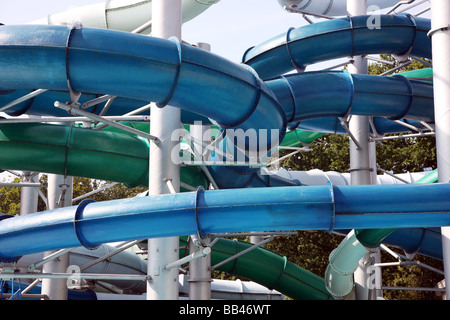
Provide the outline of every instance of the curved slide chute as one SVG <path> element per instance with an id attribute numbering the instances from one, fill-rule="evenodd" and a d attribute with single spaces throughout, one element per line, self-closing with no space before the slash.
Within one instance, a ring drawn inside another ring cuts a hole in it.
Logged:
<path id="1" fill-rule="evenodd" d="M 0 67 L 4 72 L 4 76 L 0 83 L 0 90 L 42 88 L 46 89 L 92 93 L 101 93 L 128 98 L 156 102 L 161 108 L 167 104 L 214 119 L 216 123 L 225 129 L 267 131 L 266 141 L 268 150 L 276 147 L 283 138 L 286 131 L 286 120 L 284 112 L 273 94 L 254 72 L 204 50 L 181 44 L 177 41 L 171 41 L 118 31 L 83 28 L 79 29 L 60 26 L 2 26 L 0 33 L 2 37 Z M 250 149 L 259 148 L 258 144 L 249 146 L 247 141 L 237 141 L 235 145 Z M 120 82 L 109 80 L 120 78 Z M 272 128 L 277 134 L 272 134 Z"/>
<path id="2" fill-rule="evenodd" d="M 413 56 L 431 58 L 431 40 L 426 36 L 431 27 L 429 19 L 414 17 L 407 15 L 379 15 L 380 28 L 373 29 L 368 27 L 367 22 L 370 16 L 361 16 L 341 18 L 308 25 L 290 30 L 259 45 L 251 48 L 243 55 L 242 61 L 255 69 L 261 78 L 265 80 L 277 77 L 293 70 L 302 70 L 308 66 L 320 62 L 341 58 L 352 57 L 357 55 L 380 54 L 391 54 L 402 55 L 408 53 Z"/>
<path id="3" fill-rule="evenodd" d="M 385 77 L 351 74 L 345 71 L 317 71 L 285 76 L 274 80 L 265 81 L 272 90 L 285 111 L 290 123 L 300 122 L 315 119 L 344 117 L 348 115 L 358 115 L 378 117 L 385 117 L 391 120 L 400 120 L 404 118 L 421 121 L 434 122 L 434 110 L 433 87 L 431 83 L 415 80 L 410 80 L 403 76 Z M 381 122 L 377 122 L 376 131 L 384 134 L 388 129 Z"/>
<path id="4" fill-rule="evenodd" d="M 152 0 L 111 0 L 103 2 L 90 5 L 72 8 L 62 12 L 54 14 L 50 14 L 45 18 L 30 22 L 33 24 L 47 24 L 51 25 L 70 24 L 80 23 L 86 27 L 108 29 L 124 31 L 130 32 L 152 21 Z M 198 1 L 200 0 L 182 0 L 182 16 L 183 22 L 189 21 L 205 11 L 212 5 L 219 2 L 221 0 Z M 148 29 L 144 29 L 142 33 L 148 33 L 151 28 L 151 24 Z"/>
<path id="5" fill-rule="evenodd" d="M 314 131 L 336 133 L 346 133 L 337 117 L 341 117 L 355 111 L 352 106 L 366 108 L 369 100 L 374 101 L 379 98 L 380 107 L 372 109 L 373 125 L 380 134 L 410 131 L 405 127 L 381 117 L 389 117 L 393 120 L 400 120 L 426 130 L 414 114 L 404 118 L 410 111 L 409 107 L 422 109 L 421 104 L 427 105 L 423 109 L 429 114 L 420 120 L 434 122 L 432 102 L 432 85 L 421 81 L 409 80 L 400 76 L 390 77 L 379 77 L 363 75 L 349 75 L 347 79 L 343 72 L 303 72 L 278 78 L 282 75 L 293 70 L 304 70 L 308 65 L 333 59 L 378 53 L 387 53 L 399 55 L 407 54 L 431 59 L 431 41 L 426 35 L 430 28 L 430 20 L 408 15 L 380 15 L 380 29 L 372 29 L 367 26 L 368 16 L 350 17 L 321 22 L 291 30 L 250 49 L 244 55 L 242 61 L 255 69 L 260 76 L 265 79 L 285 109 L 289 122 L 295 122 L 297 112 L 301 121 L 297 128 Z M 333 87 L 339 88 L 348 94 L 337 97 Z M 358 94 L 356 98 L 363 99 L 361 105 L 353 101 L 353 93 Z M 336 100 L 346 110 L 331 107 Z M 314 82 L 314 86 L 301 84 L 305 80 Z M 376 94 L 386 91 L 392 94 L 381 97 Z M 331 106 L 317 108 L 326 100 Z M 370 77 L 372 82 L 362 82 L 365 77 Z M 404 109 L 397 109 L 393 104 L 402 105 Z M 314 115 L 307 112 L 315 110 Z M 356 114 L 362 114 L 362 109 Z M 322 99 L 318 95 L 327 97 Z"/>

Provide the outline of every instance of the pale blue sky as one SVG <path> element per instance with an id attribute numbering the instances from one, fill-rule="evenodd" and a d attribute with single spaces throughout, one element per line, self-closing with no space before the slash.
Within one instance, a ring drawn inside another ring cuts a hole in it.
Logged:
<path id="1" fill-rule="evenodd" d="M 191 43 L 196 42 L 206 42 L 211 44 L 213 52 L 239 63 L 243 54 L 249 47 L 259 44 L 272 37 L 287 31 L 291 27 L 298 27 L 308 23 L 299 15 L 287 12 L 282 9 L 277 0 L 222 0 L 194 19 L 184 24 L 182 34 L 184 40 Z M 58 13 L 72 7 L 104 2 L 100 0 L 42 0 L 38 1 L 22 0 L 9 1 L 1 0 L 0 5 L 0 22 L 7 24 L 21 24 L 43 18 L 50 14 Z"/>
<path id="2" fill-rule="evenodd" d="M 241 57 L 247 48 L 260 43 L 274 36 L 284 32 L 289 28 L 306 24 L 305 20 L 299 16 L 287 12 L 282 9 L 276 0 L 222 0 L 203 13 L 199 17 L 184 24 L 182 33 L 184 41 L 191 42 L 206 42 L 211 44 L 212 51 L 236 62 L 240 62 Z M 58 13 L 74 6 L 80 6 L 104 2 L 100 0 L 56 0 L 26 1 L 22 0 L 8 1 L 2 0 L 0 4 L 0 22 L 7 24 L 21 24 L 43 18 L 50 14 Z"/>

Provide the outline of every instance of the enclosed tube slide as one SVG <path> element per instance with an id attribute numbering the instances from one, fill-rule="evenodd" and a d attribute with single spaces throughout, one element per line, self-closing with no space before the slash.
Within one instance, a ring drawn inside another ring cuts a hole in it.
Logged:
<path id="1" fill-rule="evenodd" d="M 70 9 L 66 11 L 55 14 L 50 14 L 45 18 L 31 22 L 31 24 L 47 24 L 51 25 L 80 23 L 84 26 L 88 27 L 118 30 L 130 32 L 152 20 L 152 0 L 110 0 L 104 2 Z M 182 18 L 184 23 L 194 18 L 206 10 L 212 5 L 221 0 L 182 0 Z M 151 28 L 142 32 L 148 34 Z"/>
<path id="2" fill-rule="evenodd" d="M 350 173 L 341 173 L 334 171 L 324 171 L 316 169 L 305 171 L 298 171 L 282 169 L 271 172 L 288 180 L 296 181 L 300 185 L 304 186 L 325 185 L 330 182 L 334 185 L 350 185 Z M 435 175 L 434 170 L 432 173 L 425 171 L 423 172 L 411 172 L 396 174 L 393 176 L 387 174 L 377 175 L 377 180 L 375 184 L 383 185 L 400 184 L 404 184 L 405 182 L 413 183 L 421 181 L 429 175 Z M 401 181 L 397 178 L 403 179 Z"/>
<path id="3" fill-rule="evenodd" d="M 137 186 L 146 186 L 148 179 L 148 140 L 131 135 L 107 130 L 103 131 L 91 130 L 68 126 L 36 123 L 34 124 L 6 124 L 0 125 L 0 147 L 5 151 L 0 154 L 0 167 L 15 170 L 21 170 L 71 175 L 120 182 L 130 187 Z M 277 171 L 267 172 L 263 176 L 273 185 L 277 184 L 310 186 L 315 185 L 326 185 L 330 180 L 333 185 L 349 185 L 349 174 L 333 172 L 323 172 L 319 170 L 303 171 L 289 171 L 282 169 Z M 390 244 L 398 246 L 410 251 L 419 248 L 421 253 L 435 256 L 435 242 L 426 242 L 420 246 L 422 231 L 418 230 L 413 233 L 419 235 L 406 237 L 396 236 L 391 238 Z M 202 170 L 195 166 L 182 166 L 181 171 L 182 182 L 194 188 L 201 186 L 207 187 L 208 181 Z M 302 138 L 302 143 L 310 143 L 314 135 L 304 135 L 302 130 L 298 133 L 290 131 L 287 142 L 298 141 L 297 137 Z M 422 178 L 426 173 L 407 173 L 399 176 L 403 179 L 412 182 Z M 386 175 L 378 175 L 379 184 L 393 184 L 401 182 L 393 177 Z M 253 178 L 252 185 L 263 184 L 260 180 Z M 147 130 L 148 124 L 137 125 L 139 129 Z M 295 139 L 289 139 L 291 133 Z M 185 187 L 182 192 L 189 191 Z M 242 174 L 237 177 L 242 178 Z"/>
<path id="4" fill-rule="evenodd" d="M 412 255 L 419 253 L 426 256 L 442 260 L 442 245 L 441 234 L 439 228 L 403 228 L 399 229 L 388 229 L 372 229 L 364 231 L 358 230 L 355 232 L 359 240 L 365 247 L 372 248 L 378 247 L 381 241 L 385 244 L 399 248 Z M 279 175 L 285 179 L 294 181 L 303 186 L 325 185 L 329 183 L 336 185 L 350 185 L 350 174 L 331 171 L 324 172 L 320 170 L 300 171 L 290 171 L 282 169 L 271 174 Z M 404 180 L 409 183 L 437 183 L 437 170 L 430 172 L 423 172 L 396 174 L 395 176 L 403 180 L 403 182 L 392 176 L 385 174 L 377 176 L 377 184 L 382 185 L 405 184 Z M 336 233 L 346 235 L 350 230 L 336 230 Z"/>
<path id="5" fill-rule="evenodd" d="M 84 177 L 110 181 L 120 182 L 129 187 L 148 186 L 149 141 L 141 137 L 120 133 L 86 129 L 70 126 L 47 124 L 34 123 L 30 124 L 0 124 L 0 144 L 2 151 L 0 155 L 0 168 L 50 173 Z M 208 179 L 199 167 L 191 166 L 185 166 L 181 169 L 181 178 L 184 183 L 195 188 L 199 186 L 208 187 Z"/>
<path id="6" fill-rule="evenodd" d="M 102 203 L 84 203 L 79 206 L 61 209 L 58 215 L 45 212 L 26 217 L 5 218 L 0 224 L 2 256 L 9 260 L 19 255 L 81 244 L 92 248 L 101 243 L 121 240 L 187 234 L 198 231 L 206 233 L 274 229 L 284 230 L 301 229 L 330 230 L 334 229 L 438 226 L 448 223 L 448 202 L 445 198 L 449 188 L 447 183 L 427 186 L 382 186 L 362 186 L 357 188 L 342 186 L 299 187 L 277 188 L 277 194 L 265 189 L 241 190 L 239 199 L 231 189 L 161 196 L 142 199 L 120 200 Z M 120 96 L 153 100 L 163 105 L 169 101 L 189 111 L 199 112 L 194 106 L 200 106 L 200 112 L 226 127 L 237 128 L 261 128 L 260 123 L 266 124 L 262 129 L 281 129 L 283 137 L 287 121 L 276 99 L 255 74 L 232 64 L 223 66 L 215 56 L 177 44 L 163 41 L 157 45 L 163 52 L 147 50 L 161 40 L 137 38 L 129 39 L 121 33 L 114 33 L 119 41 L 110 41 L 113 34 L 95 30 L 49 27 L 45 29 L 20 27 L 1 27 L 3 41 L 0 66 L 6 75 L 0 80 L 2 90 L 15 89 L 49 88 L 55 90 L 71 90 L 96 93 L 100 92 Z M 206 102 L 199 101 L 189 94 L 201 85 L 205 79 L 216 79 L 213 96 L 225 94 L 248 102 L 248 108 L 236 110 L 232 105 L 247 106 L 233 100 L 228 104 L 220 99 L 219 110 L 205 110 L 212 102 L 212 97 L 200 95 Z M 117 65 L 113 73 L 124 78 L 125 89 L 108 82 L 109 72 L 104 76 L 93 69 L 104 62 L 105 70 Z M 127 40 L 135 44 L 150 41 L 146 49 L 152 58 L 137 55 L 145 46 L 129 47 Z M 37 244 L 33 240 L 37 234 L 45 233 L 50 239 L 49 244 Z M 130 60 L 120 66 L 118 55 L 127 54 Z M 108 44 L 114 43 L 113 49 L 105 51 L 103 39 Z M 190 73 L 202 75 L 201 80 L 190 79 Z M 136 70 L 137 74 L 130 78 L 125 70 Z M 147 66 L 145 78 L 142 72 L 142 62 Z M 134 87 L 145 88 L 149 95 L 141 95 L 146 90 L 135 90 Z M 119 54 L 121 45 L 127 48 L 127 52 Z M 158 81 L 151 76 L 147 75 L 158 74 Z M 24 70 L 17 70 L 17 65 L 22 65 Z M 130 224 L 129 229 L 119 223 Z M 70 236 L 61 240 L 61 234 Z M 83 81 L 86 74 L 90 82 Z"/>

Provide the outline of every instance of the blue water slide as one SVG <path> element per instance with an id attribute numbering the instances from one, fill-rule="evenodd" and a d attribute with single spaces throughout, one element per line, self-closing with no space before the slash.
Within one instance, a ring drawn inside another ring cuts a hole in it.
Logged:
<path id="1" fill-rule="evenodd" d="M 3 76 L 0 80 L 0 91 L 10 90 L 42 88 L 52 90 L 107 94 L 120 97 L 155 102 L 161 107 L 168 104 L 212 119 L 224 129 L 260 130 L 264 129 L 271 133 L 271 129 L 279 130 L 276 135 L 267 137 L 268 145 L 275 146 L 275 141 L 281 141 L 286 131 L 286 120 L 284 112 L 271 91 L 253 70 L 238 65 L 218 56 L 197 48 L 179 43 L 175 38 L 171 41 L 118 31 L 60 26 L 1 26 L 0 31 L 0 67 Z M 258 147 L 244 144 L 247 149 Z"/>
<path id="2" fill-rule="evenodd" d="M 335 19 L 291 29 L 257 46 L 248 49 L 243 56 L 242 61 L 255 69 L 261 78 L 265 80 L 277 77 L 293 70 L 302 70 L 309 65 L 333 59 L 371 54 L 395 54 L 399 55 L 406 54 L 431 59 L 431 40 L 426 36 L 431 27 L 430 20 L 409 15 L 380 15 L 380 28 L 369 28 L 367 22 L 372 16 L 360 16 Z"/>
<path id="3" fill-rule="evenodd" d="M 104 243 L 117 241 L 196 234 L 204 235 L 213 233 L 273 230 L 329 230 L 348 229 L 437 227 L 450 224 L 450 184 L 444 184 L 400 185 L 279 187 L 275 193 L 273 188 L 258 188 L 234 190 L 219 190 L 205 191 L 201 189 L 194 192 L 98 202 L 86 200 L 76 206 L 40 212 L 32 215 L 18 216 L 3 219 L 0 224 L 0 257 L 7 261 L 22 255 L 61 248 L 83 246 L 90 249 Z M 43 238 L 47 241 L 35 241 Z"/>
<path id="4" fill-rule="evenodd" d="M 346 115 L 350 110 L 356 114 L 364 114 L 366 106 L 380 98 L 378 108 L 371 108 L 371 112 L 377 132 L 381 134 L 407 132 L 407 127 L 378 116 L 404 121 L 420 129 L 427 129 L 420 122 L 415 120 L 422 110 L 428 114 L 419 120 L 434 122 L 432 111 L 432 87 L 396 76 L 394 80 L 388 80 L 383 77 L 373 77 L 367 82 L 363 81 L 366 75 L 353 75 L 348 79 L 343 75 L 327 73 L 320 76 L 314 72 L 304 72 L 279 78 L 283 74 L 296 70 L 303 71 L 308 65 L 334 59 L 361 55 L 387 53 L 400 55 L 405 54 L 427 58 L 431 58 L 431 40 L 426 36 L 430 28 L 430 20 L 406 15 L 380 15 L 381 29 L 375 29 L 367 27 L 367 20 L 370 16 L 349 17 L 316 23 L 298 28 L 292 28 L 287 32 L 249 49 L 244 55 L 242 61 L 255 69 L 261 77 L 265 79 L 285 109 L 288 122 L 300 129 L 331 133 L 346 133 L 337 117 Z M 400 120 L 402 110 L 409 116 Z M 341 95 L 337 92 L 338 87 L 345 94 Z M 297 116 L 302 121 L 295 123 Z M 398 103 L 403 107 L 393 106 Z"/>
<path id="5" fill-rule="evenodd" d="M 294 123 L 317 119 L 325 119 L 322 125 L 315 128 L 322 132 L 327 131 L 330 125 L 327 119 L 332 120 L 331 127 L 336 127 L 336 118 L 351 115 L 373 116 L 378 118 L 384 117 L 388 120 L 399 120 L 404 119 L 430 122 L 434 122 L 434 110 L 433 85 L 427 82 L 409 79 L 402 76 L 386 77 L 351 74 L 345 71 L 317 71 L 289 75 L 266 81 L 283 107 L 289 123 Z M 389 132 L 392 128 L 388 121 L 377 122 L 376 130 L 380 133 Z"/>

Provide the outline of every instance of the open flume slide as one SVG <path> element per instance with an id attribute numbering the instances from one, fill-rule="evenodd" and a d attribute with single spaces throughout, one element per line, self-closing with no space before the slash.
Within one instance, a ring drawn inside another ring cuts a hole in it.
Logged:
<path id="1" fill-rule="evenodd" d="M 152 0 L 110 0 L 109 1 L 101 2 L 95 4 L 72 8 L 65 11 L 54 14 L 50 14 L 45 18 L 30 22 L 32 24 L 47 24 L 52 25 L 63 24 L 80 23 L 86 27 L 108 29 L 126 31 L 130 32 L 152 21 Z M 183 23 L 195 18 L 220 0 L 199 1 L 197 0 L 182 0 Z M 151 23 L 147 28 L 141 32 L 147 34 L 151 28 Z"/>
<path id="2" fill-rule="evenodd" d="M 170 195 L 154 196 L 100 202 L 84 201 L 78 206 L 64 208 L 41 212 L 29 215 L 3 219 L 0 224 L 0 256 L 4 259 L 12 259 L 20 255 L 54 249 L 81 246 L 94 249 L 98 244 L 119 241 L 196 234 L 210 234 L 228 232 L 275 230 L 323 230 L 389 228 L 436 227 L 449 223 L 450 200 L 446 196 L 450 188 L 449 184 L 437 184 L 376 186 L 326 186 L 298 187 L 279 187 L 274 195 L 272 188 L 251 188 L 239 190 L 240 196 L 236 197 L 236 190 L 217 190 L 190 192 Z M 45 236 L 46 242 L 37 242 L 33 239 Z"/>

